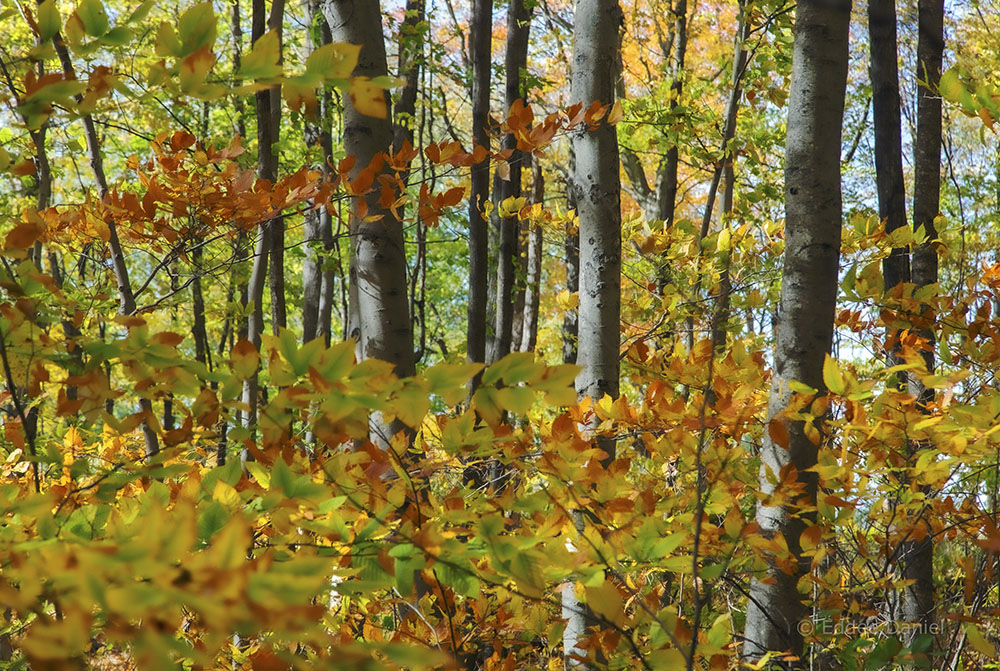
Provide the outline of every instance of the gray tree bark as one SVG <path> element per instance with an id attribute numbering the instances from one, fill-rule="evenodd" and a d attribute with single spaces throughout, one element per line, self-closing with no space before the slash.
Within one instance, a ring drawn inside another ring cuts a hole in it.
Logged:
<path id="1" fill-rule="evenodd" d="M 357 300 L 359 351 L 363 358 L 376 358 L 392 363 L 398 376 L 411 376 L 415 371 L 411 324 L 407 299 L 405 253 L 402 226 L 390 210 L 383 209 L 379 204 L 379 194 L 377 189 L 355 199 L 352 207 L 351 235 L 353 297 Z M 375 78 L 387 74 L 386 54 L 382 30 L 380 3 L 376 0 L 321 0 L 321 8 L 330 27 L 333 41 L 362 45 L 359 60 L 353 75 Z M 362 170 L 378 167 L 382 155 L 390 149 L 392 141 L 392 124 L 390 118 L 377 118 L 362 115 L 349 98 L 344 98 L 344 143 L 347 154 L 357 158 L 349 177 L 355 180 Z M 367 207 L 367 217 L 363 220 L 357 216 L 362 200 Z"/>
<path id="2" fill-rule="evenodd" d="M 572 184 L 579 221 L 580 295 L 577 364 L 582 368 L 576 380 L 576 388 L 580 397 L 599 399 L 606 395 L 617 398 L 619 391 L 621 262 L 621 222 L 619 157 L 616 129 L 602 119 L 593 130 L 585 125 L 573 132 L 575 167 Z M 620 31 L 624 18 L 617 0 L 576 0 L 571 101 L 586 108 L 594 101 L 610 106 L 615 102 L 615 86 L 619 65 Z M 563 616 L 567 621 L 563 643 L 567 667 L 580 666 L 574 658 L 581 656 L 580 639 L 587 627 L 587 608 L 578 602 L 571 585 L 562 591 Z M 602 461 L 607 465 L 615 458 L 614 440 L 605 438 L 597 442 L 606 455 Z"/>
<path id="3" fill-rule="evenodd" d="M 526 289 L 524 303 L 523 332 L 521 340 L 521 351 L 534 351 L 537 340 L 542 264 L 543 239 L 541 226 L 535 225 L 528 232 Z M 544 201 L 544 177 L 539 159 L 535 157 L 534 162 L 533 173 L 532 202 L 537 205 Z"/>
<path id="4" fill-rule="evenodd" d="M 798 381 L 824 392 L 822 371 L 825 355 L 831 351 L 840 251 L 842 208 L 840 157 L 842 125 L 848 60 L 848 41 L 851 0 L 800 0 L 794 27 L 793 66 L 787 126 L 785 173 L 786 245 L 775 358 L 768 417 L 773 420 L 791 401 L 790 381 Z M 776 493 L 775 478 L 788 471 L 802 489 L 798 499 L 780 506 L 758 504 L 756 519 L 763 535 L 773 537 L 782 535 L 794 560 L 792 573 L 783 572 L 770 557 L 765 580 L 752 579 L 745 631 L 744 658 L 756 661 L 768 651 L 789 651 L 801 660 L 787 663 L 793 668 L 803 668 L 803 638 L 797 627 L 805 612 L 797 581 L 811 570 L 811 558 L 803 556 L 799 536 L 813 521 L 814 515 L 798 511 L 815 505 L 818 483 L 816 473 L 807 470 L 817 463 L 818 446 L 807 437 L 802 421 L 788 421 L 788 446 L 779 445 L 767 434 L 761 454 L 760 488 L 763 496 Z"/>

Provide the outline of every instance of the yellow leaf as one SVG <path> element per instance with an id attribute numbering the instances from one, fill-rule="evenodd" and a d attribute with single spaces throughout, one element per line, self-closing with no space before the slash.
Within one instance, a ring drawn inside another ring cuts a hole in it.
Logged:
<path id="1" fill-rule="evenodd" d="M 586 598 L 588 606 L 598 615 L 603 617 L 620 627 L 624 624 L 625 617 L 622 598 L 616 586 L 606 579 L 600 586 L 586 588 Z"/>
<path id="2" fill-rule="evenodd" d="M 213 499 L 228 507 L 236 507 L 242 503 L 240 495 L 235 488 L 225 482 L 221 479 L 216 481 L 213 493 Z"/>
<path id="3" fill-rule="evenodd" d="M 360 52 L 361 46 L 345 43 L 325 44 L 314 51 L 308 58 L 306 62 L 306 72 L 311 75 L 318 75 L 327 81 L 339 79 L 348 79 L 356 66 Z"/>
<path id="4" fill-rule="evenodd" d="M 240 71 L 241 78 L 259 81 L 272 80 L 281 77 L 283 70 L 279 62 L 280 58 L 280 43 L 276 31 L 272 30 L 255 41 L 250 52 L 245 56 Z"/>
<path id="5" fill-rule="evenodd" d="M 349 95 L 357 111 L 364 115 L 379 118 L 387 118 L 387 107 L 385 97 L 385 89 L 375 84 L 368 77 L 355 77 L 350 80 Z"/>
<path id="6" fill-rule="evenodd" d="M 824 383 L 829 390 L 834 393 L 839 395 L 844 393 L 845 389 L 845 384 L 837 363 L 829 354 L 826 354 L 823 368 L 823 377 Z"/>
<path id="7" fill-rule="evenodd" d="M 965 627 L 966 637 L 971 646 L 978 652 L 988 657 L 992 658 L 997 656 L 996 646 L 983 636 L 983 635 L 975 625 L 970 624 Z"/>

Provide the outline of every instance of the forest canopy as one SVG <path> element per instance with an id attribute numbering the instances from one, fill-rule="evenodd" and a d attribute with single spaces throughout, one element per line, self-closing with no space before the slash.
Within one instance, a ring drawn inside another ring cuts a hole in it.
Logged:
<path id="1" fill-rule="evenodd" d="M 1000 182 L 1000 4 L 992 0 L 468 0 L 0 0 L 0 579 L 0 670 L 51 670 L 670 669 L 992 669 L 1000 655 Z"/>

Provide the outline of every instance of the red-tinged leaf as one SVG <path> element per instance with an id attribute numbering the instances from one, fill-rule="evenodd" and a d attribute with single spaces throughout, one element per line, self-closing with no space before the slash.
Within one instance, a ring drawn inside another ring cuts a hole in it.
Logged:
<path id="1" fill-rule="evenodd" d="M 455 187 L 442 194 L 440 203 L 442 207 L 452 207 L 456 205 L 461 201 L 465 194 L 465 187 Z"/>
<path id="2" fill-rule="evenodd" d="M 175 347 L 184 341 L 184 336 L 173 332 L 158 332 L 152 338 L 152 342 L 170 347 Z"/>
<path id="3" fill-rule="evenodd" d="M 768 425 L 768 433 L 771 440 L 780 447 L 786 450 L 789 448 L 790 437 L 786 419 L 775 418 L 770 421 Z"/>
<path id="4" fill-rule="evenodd" d="M 834 495 L 826 495 L 823 500 L 827 504 L 835 507 L 855 509 L 856 504 Z"/>

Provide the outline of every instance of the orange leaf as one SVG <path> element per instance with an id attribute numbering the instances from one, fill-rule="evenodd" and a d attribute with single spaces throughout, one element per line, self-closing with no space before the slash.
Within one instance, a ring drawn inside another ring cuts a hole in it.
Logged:
<path id="1" fill-rule="evenodd" d="M 35 223 L 25 222 L 18 225 L 7 234 L 4 245 L 5 249 L 12 250 L 22 250 L 32 246 L 39 236 L 39 231 Z"/>
<path id="2" fill-rule="evenodd" d="M 787 420 L 774 418 L 770 421 L 768 427 L 768 432 L 771 439 L 775 444 L 787 450 L 789 446 L 790 437 L 787 425 Z"/>

